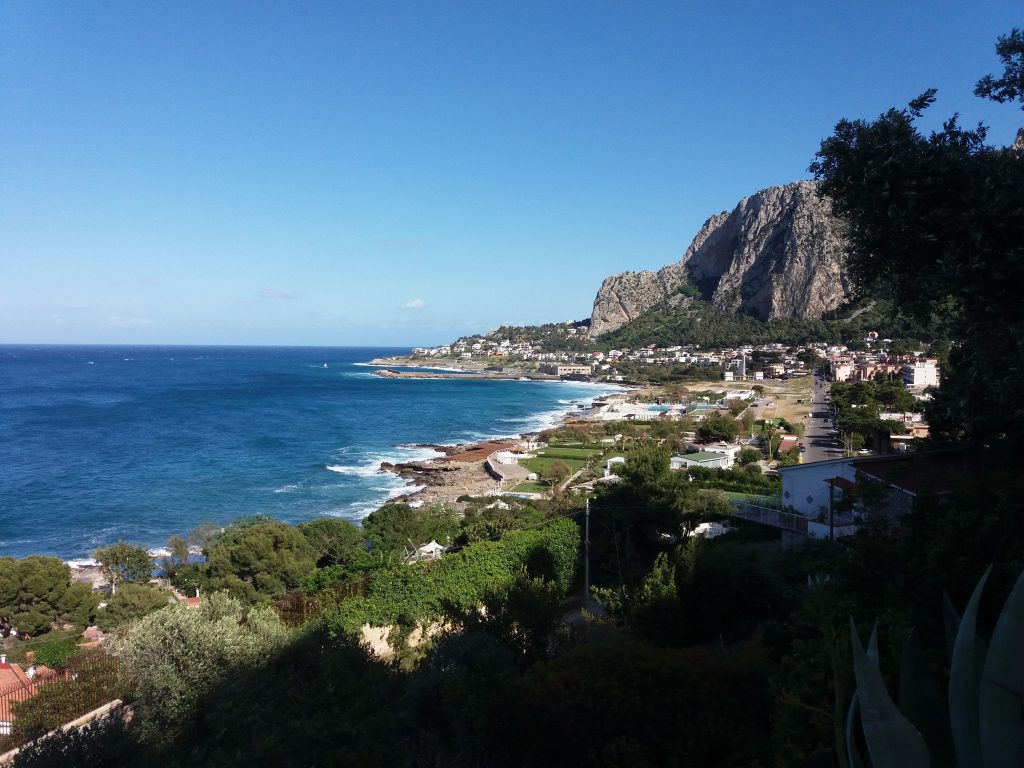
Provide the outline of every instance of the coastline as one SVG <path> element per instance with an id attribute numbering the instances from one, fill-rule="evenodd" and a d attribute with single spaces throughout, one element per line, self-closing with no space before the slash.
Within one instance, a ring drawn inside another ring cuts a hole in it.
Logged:
<path id="1" fill-rule="evenodd" d="M 430 459 L 393 464 L 388 462 L 381 462 L 381 472 L 391 472 L 405 479 L 410 489 L 408 493 L 393 492 L 387 503 L 406 503 L 416 507 L 438 503 L 459 505 L 458 499 L 462 496 L 498 495 L 501 491 L 499 482 L 486 468 L 487 457 L 497 450 L 509 450 L 528 443 L 544 430 L 537 430 L 503 436 L 496 436 L 473 442 L 450 444 L 427 444 L 414 447 L 432 449 L 446 455 Z M 564 382 L 580 386 L 599 386 L 603 391 L 590 397 L 565 402 L 577 406 L 560 409 L 545 429 L 561 427 L 570 422 L 574 412 L 590 408 L 603 399 L 635 388 L 611 384 L 592 384 L 588 382 Z M 386 366 L 399 364 L 389 359 L 388 363 L 377 359 L 364 365 Z M 529 381 L 563 383 L 556 377 L 545 377 Z M 467 373 L 459 373 L 454 377 L 464 377 Z M 517 379 L 521 377 L 503 377 Z"/>

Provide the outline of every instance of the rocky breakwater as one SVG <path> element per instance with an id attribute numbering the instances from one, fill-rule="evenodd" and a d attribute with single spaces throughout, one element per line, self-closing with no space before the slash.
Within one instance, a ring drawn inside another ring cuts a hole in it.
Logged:
<path id="1" fill-rule="evenodd" d="M 589 335 L 595 337 L 623 326 L 673 294 L 686 283 L 693 284 L 716 309 L 747 314 L 765 320 L 776 318 L 817 318 L 840 305 L 849 293 L 849 282 L 841 264 L 845 241 L 843 224 L 831 214 L 829 201 L 819 195 L 816 181 L 801 181 L 762 190 L 742 200 L 734 209 L 709 217 L 680 260 L 657 271 L 628 272 L 606 277 L 595 298 Z"/>
<path id="2" fill-rule="evenodd" d="M 380 470 L 394 472 L 416 486 L 417 490 L 404 496 L 398 497 L 396 501 L 432 503 L 441 502 L 455 502 L 460 496 L 486 493 L 496 487 L 496 481 L 488 472 L 485 465 L 486 458 L 495 451 L 509 448 L 518 442 L 512 439 L 475 444 L 444 447 L 445 457 L 423 461 L 417 461 L 394 464 L 387 462 L 381 464 Z"/>

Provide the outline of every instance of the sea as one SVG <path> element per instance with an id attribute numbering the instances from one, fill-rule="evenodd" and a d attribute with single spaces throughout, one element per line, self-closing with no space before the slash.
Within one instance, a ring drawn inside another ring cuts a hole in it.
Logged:
<path id="1" fill-rule="evenodd" d="M 408 354 L 409 349 L 373 348 L 0 345 L 0 556 L 55 555 L 70 561 L 87 559 L 93 549 L 122 539 L 153 549 L 205 522 L 225 524 L 243 515 L 268 515 L 291 524 L 327 516 L 357 521 L 393 497 L 415 490 L 394 474 L 379 471 L 380 463 L 426 459 L 442 455 L 426 445 L 450 445 L 537 431 L 558 423 L 564 414 L 614 389 L 609 386 L 570 382 L 539 382 L 515 380 L 391 379 L 376 377 L 367 362 L 380 356 Z"/>

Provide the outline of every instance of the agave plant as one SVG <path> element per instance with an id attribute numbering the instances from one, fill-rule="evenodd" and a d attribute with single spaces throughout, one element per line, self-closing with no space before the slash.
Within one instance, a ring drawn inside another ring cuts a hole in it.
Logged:
<path id="1" fill-rule="evenodd" d="M 916 636 L 911 632 L 901 655 L 899 707 L 891 700 L 878 665 L 877 628 L 872 633 L 866 651 L 851 618 L 851 638 L 857 687 L 849 707 L 846 728 L 847 757 L 850 768 L 1018 768 L 1024 767 L 1024 572 L 1018 578 L 1000 614 L 988 647 L 976 634 L 978 604 L 991 567 L 979 581 L 960 619 L 946 597 L 944 607 L 949 643 L 950 662 L 948 704 L 943 708 Z M 863 757 L 857 745 L 856 730 L 859 723 L 870 759 Z"/>

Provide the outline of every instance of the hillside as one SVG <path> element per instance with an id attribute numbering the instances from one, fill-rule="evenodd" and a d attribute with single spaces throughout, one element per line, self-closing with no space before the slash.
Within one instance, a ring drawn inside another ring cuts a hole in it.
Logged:
<path id="1" fill-rule="evenodd" d="M 839 306 L 849 294 L 849 284 L 840 264 L 844 241 L 841 223 L 831 215 L 828 202 L 818 195 L 816 182 L 801 181 L 762 190 L 740 201 L 732 212 L 723 212 L 709 218 L 693 240 L 681 260 L 656 272 L 628 272 L 606 277 L 595 299 L 591 320 L 591 336 L 601 336 L 639 318 L 645 311 L 670 298 L 686 283 L 695 285 L 704 299 L 716 310 L 747 315 L 763 321 L 782 319 L 817 319 Z"/>

